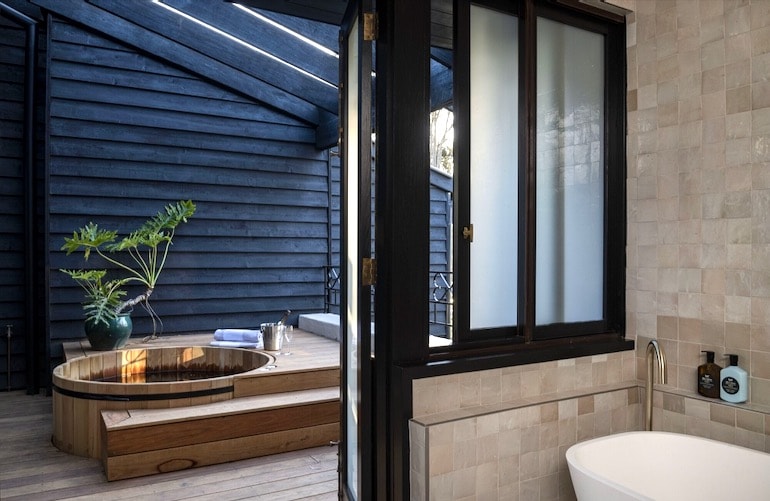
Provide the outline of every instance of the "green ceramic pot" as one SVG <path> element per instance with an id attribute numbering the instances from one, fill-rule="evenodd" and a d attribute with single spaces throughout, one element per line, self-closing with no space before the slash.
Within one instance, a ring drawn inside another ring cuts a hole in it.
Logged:
<path id="1" fill-rule="evenodd" d="M 86 335 L 93 349 L 100 351 L 107 351 L 122 348 L 127 343 L 132 331 L 132 321 L 129 311 L 121 314 L 107 325 L 102 322 L 95 324 L 87 320 L 84 325 Z"/>

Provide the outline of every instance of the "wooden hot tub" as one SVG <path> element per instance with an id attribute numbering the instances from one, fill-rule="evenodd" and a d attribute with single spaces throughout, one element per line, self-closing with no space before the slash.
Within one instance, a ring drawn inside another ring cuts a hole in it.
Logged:
<path id="1" fill-rule="evenodd" d="M 80 456 L 100 458 L 102 454 L 100 422 L 101 410 L 152 409 L 182 407 L 228 400 L 234 398 L 234 379 L 274 362 L 274 357 L 264 353 L 245 349 L 204 346 L 187 347 L 152 347 L 112 351 L 75 359 L 58 366 L 53 370 L 53 443 L 60 450 Z M 168 375 L 186 372 L 185 380 L 161 382 L 152 382 L 159 374 Z"/>

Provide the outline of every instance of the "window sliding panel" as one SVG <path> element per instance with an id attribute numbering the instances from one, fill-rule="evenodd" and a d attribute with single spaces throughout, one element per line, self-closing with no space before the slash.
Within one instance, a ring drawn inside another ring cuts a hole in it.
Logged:
<path id="1" fill-rule="evenodd" d="M 518 18 L 498 11 L 472 5 L 470 20 L 471 27 L 470 104 L 470 209 L 474 232 L 470 258 L 470 329 L 480 329 L 517 325 L 517 293 L 518 165 Z"/>
<path id="2" fill-rule="evenodd" d="M 537 19 L 537 154 L 536 297 L 536 325 L 604 320 L 604 242 L 605 234 L 604 95 L 604 39 L 603 35 L 542 18 Z"/>

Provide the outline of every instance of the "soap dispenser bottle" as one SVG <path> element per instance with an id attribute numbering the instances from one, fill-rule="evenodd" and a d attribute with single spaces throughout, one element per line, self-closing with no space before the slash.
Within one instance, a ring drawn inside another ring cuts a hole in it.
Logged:
<path id="1" fill-rule="evenodd" d="M 738 366 L 738 355 L 732 354 L 728 354 L 730 365 L 722 369 L 720 373 L 720 398 L 725 401 L 733 403 L 740 403 L 747 401 L 747 388 L 748 384 L 746 371 Z"/>
<path id="2" fill-rule="evenodd" d="M 701 351 L 706 354 L 706 363 L 698 366 L 698 393 L 704 396 L 712 398 L 720 398 L 720 372 L 722 368 L 714 362 L 715 354 L 713 351 Z"/>

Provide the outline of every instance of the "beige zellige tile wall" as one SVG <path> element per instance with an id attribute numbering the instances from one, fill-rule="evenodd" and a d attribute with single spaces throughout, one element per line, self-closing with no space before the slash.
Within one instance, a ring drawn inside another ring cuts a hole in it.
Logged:
<path id="1" fill-rule="evenodd" d="M 579 441 L 620 432 L 641 429 L 640 393 L 635 378 L 635 358 L 633 352 L 624 352 L 417 380 L 413 385 L 414 418 L 410 422 L 410 495 L 412 500 L 575 500 L 564 454 L 568 448 Z"/>
<path id="2" fill-rule="evenodd" d="M 642 381 L 645 377 L 644 350 L 649 339 L 658 338 L 667 355 L 669 381 L 654 393 L 654 428 L 708 437 L 770 452 L 770 0 L 610 0 L 627 11 L 628 99 L 627 168 L 628 172 L 627 337 L 637 340 L 636 353 L 614 354 L 419 380 L 413 386 L 414 417 L 410 423 L 410 492 L 413 500 L 487 499 L 536 500 L 574 500 L 564 454 L 570 444 L 593 437 L 641 428 Z M 700 398 L 696 392 L 696 367 L 704 361 L 700 350 L 739 354 L 739 363 L 750 375 L 749 403 L 736 405 Z"/>
<path id="3" fill-rule="evenodd" d="M 770 0 L 636 0 L 617 3 L 635 12 L 628 16 L 628 241 L 627 304 L 629 333 L 638 338 L 639 376 L 644 375 L 641 358 L 647 338 L 659 338 L 669 359 L 669 387 L 695 393 L 697 368 L 704 360 L 701 350 L 715 350 L 720 365 L 726 365 L 725 353 L 739 354 L 739 365 L 750 373 L 750 404 L 770 407 Z"/>

